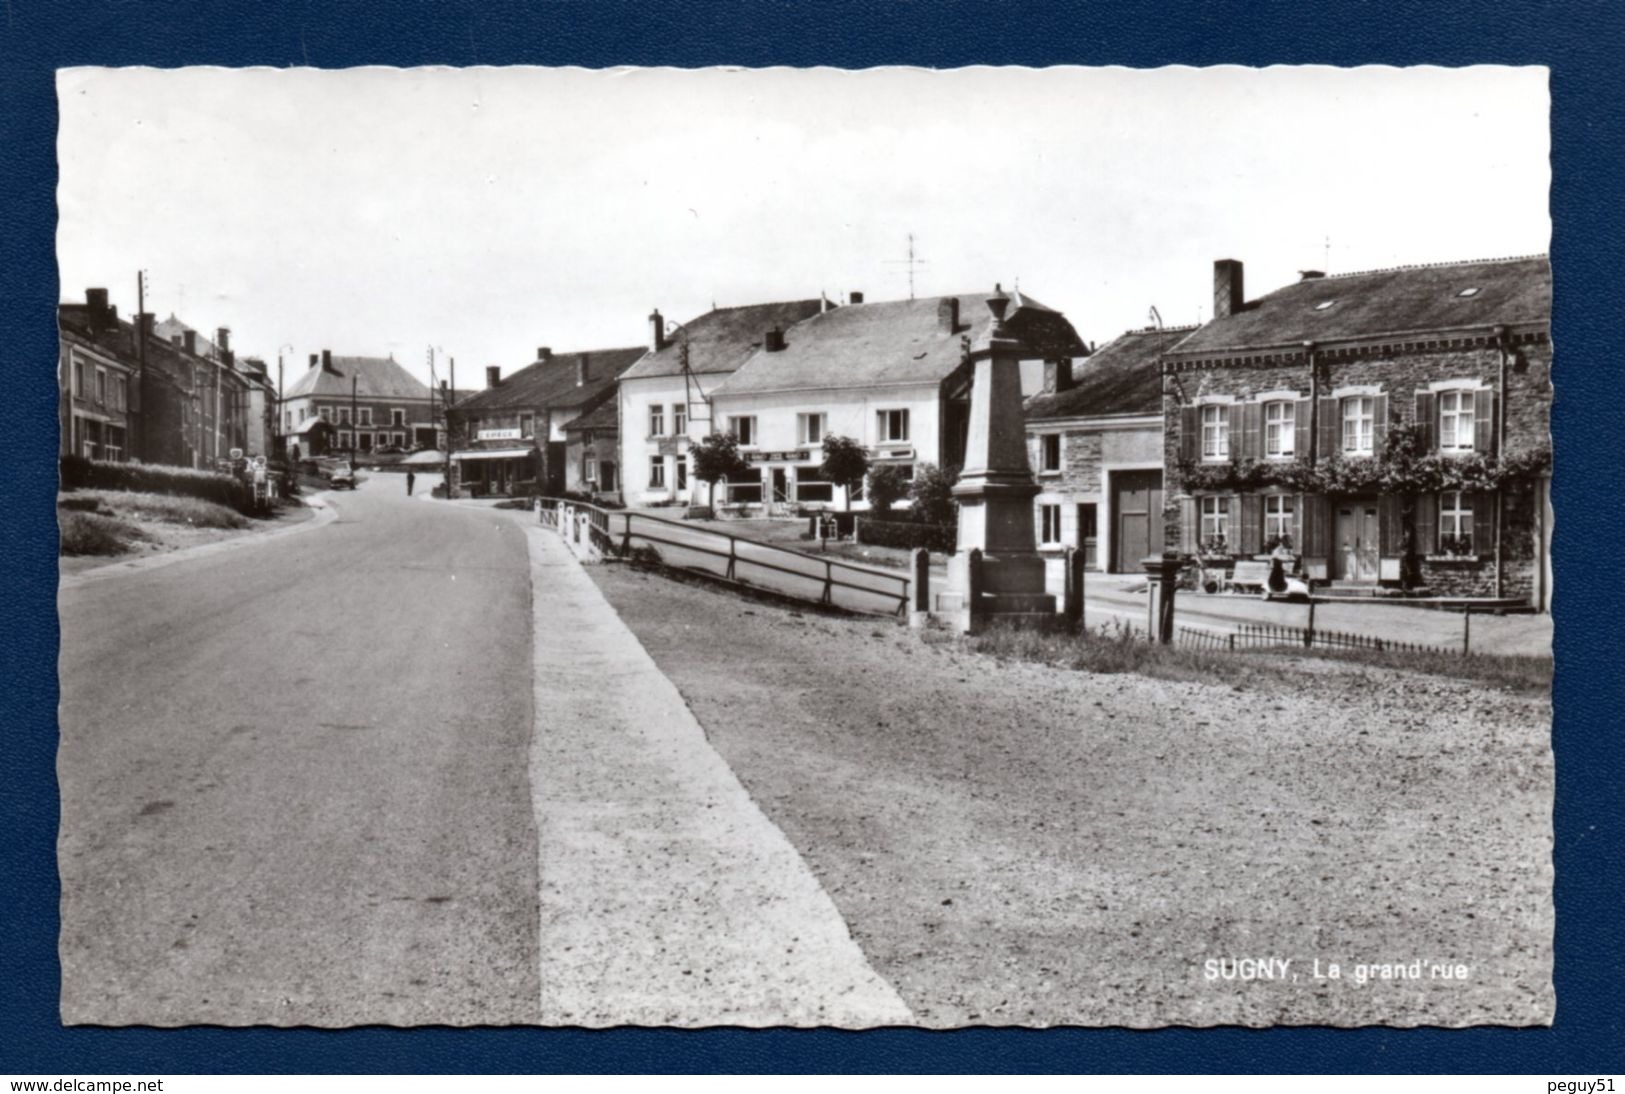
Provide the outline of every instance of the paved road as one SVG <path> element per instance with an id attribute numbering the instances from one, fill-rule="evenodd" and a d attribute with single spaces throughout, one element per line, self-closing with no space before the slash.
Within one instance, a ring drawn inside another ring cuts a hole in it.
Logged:
<path id="1" fill-rule="evenodd" d="M 62 1018 L 70 1024 L 492 1024 L 869 1025 L 909 1021 L 909 1011 L 869 966 L 844 921 L 796 850 L 750 799 L 688 709 L 561 542 L 529 513 L 406 498 L 401 477 L 379 476 L 356 493 L 328 497 L 338 519 L 307 532 L 61 586 Z"/>
<path id="2" fill-rule="evenodd" d="M 69 1023 L 233 1024 L 496 1023 L 534 1020 L 537 1006 L 537 855 L 527 765 L 532 723 L 530 593 L 525 529 L 496 514 L 406 499 L 400 478 L 386 476 L 333 499 L 339 519 L 307 534 L 62 590 L 61 730 L 62 1017 Z"/>

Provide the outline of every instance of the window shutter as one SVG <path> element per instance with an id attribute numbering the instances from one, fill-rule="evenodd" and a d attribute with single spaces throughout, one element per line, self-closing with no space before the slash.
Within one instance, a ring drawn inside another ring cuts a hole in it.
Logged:
<path id="1" fill-rule="evenodd" d="M 1300 494 L 1296 496 L 1293 511 L 1291 527 L 1292 544 L 1299 553 L 1304 553 L 1304 510 L 1305 496 Z"/>
<path id="2" fill-rule="evenodd" d="M 1239 540 L 1241 554 L 1254 555 L 1262 552 L 1263 506 L 1263 498 L 1255 493 L 1240 496 L 1241 518 Z"/>
<path id="3" fill-rule="evenodd" d="M 1474 392 L 1474 452 L 1488 455 L 1494 453 L 1495 433 L 1495 392 L 1485 389 Z"/>
<path id="4" fill-rule="evenodd" d="M 1245 408 L 1242 404 L 1231 404 L 1228 408 L 1227 414 L 1228 420 L 1228 455 L 1230 459 L 1235 460 L 1243 456 L 1245 425 L 1243 412 Z"/>
<path id="5" fill-rule="evenodd" d="M 1403 514 L 1405 499 L 1404 495 L 1396 494 L 1385 494 L 1379 498 L 1379 539 L 1381 556 L 1387 558 L 1395 558 L 1403 555 Z"/>
<path id="6" fill-rule="evenodd" d="M 1192 497 L 1180 498 L 1181 542 L 1181 550 L 1186 553 L 1197 553 L 1197 500 Z"/>
<path id="7" fill-rule="evenodd" d="M 1244 406 L 1243 411 L 1244 433 L 1241 453 L 1242 459 L 1253 460 L 1261 459 L 1264 455 L 1262 440 L 1263 405 L 1258 403 L 1251 403 Z"/>
<path id="8" fill-rule="evenodd" d="M 1431 555 L 1437 553 L 1438 547 L 1437 513 L 1438 509 L 1438 494 L 1424 493 L 1416 496 L 1416 550 L 1419 555 Z"/>
<path id="9" fill-rule="evenodd" d="M 1481 557 L 1491 555 L 1494 549 L 1495 527 L 1495 495 L 1490 492 L 1471 495 L 1473 510 L 1473 553 Z"/>
<path id="10" fill-rule="evenodd" d="M 1380 394 L 1373 398 L 1373 453 L 1380 456 L 1383 452 L 1388 424 L 1388 395 Z"/>
<path id="11" fill-rule="evenodd" d="M 1193 462 L 1200 458 L 1198 407 L 1191 405 L 1180 408 L 1180 459 Z"/>
<path id="12" fill-rule="evenodd" d="M 1234 553 L 1238 551 L 1242 535 L 1242 509 L 1239 495 L 1230 495 L 1225 499 L 1228 513 L 1228 526 L 1226 536 L 1226 551 Z"/>
<path id="13" fill-rule="evenodd" d="M 1325 496 L 1316 494 L 1305 494 L 1301 498 L 1299 507 L 1302 525 L 1302 553 L 1310 557 L 1323 558 L 1328 556 L 1330 535 L 1329 530 L 1330 509 L 1328 500 Z"/>
<path id="14" fill-rule="evenodd" d="M 1435 395 L 1431 392 L 1417 391 L 1415 395 L 1415 422 L 1421 438 L 1424 453 L 1432 453 L 1437 448 L 1436 434 L 1437 428 Z M 1426 549 L 1431 552 L 1431 546 Z"/>
<path id="15" fill-rule="evenodd" d="M 1310 456 L 1310 430 L 1312 414 L 1312 400 L 1305 398 L 1297 401 L 1294 413 L 1294 458 L 1305 461 Z M 1294 541 L 1301 543 L 1301 539 Z"/>
<path id="16" fill-rule="evenodd" d="M 1323 398 L 1320 400 L 1317 457 L 1321 459 L 1328 459 L 1341 455 L 1341 422 L 1339 413 L 1340 401 L 1334 398 Z"/>

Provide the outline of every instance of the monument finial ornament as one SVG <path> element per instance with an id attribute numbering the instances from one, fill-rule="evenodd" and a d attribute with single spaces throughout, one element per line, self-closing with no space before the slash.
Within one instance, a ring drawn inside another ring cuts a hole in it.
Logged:
<path id="1" fill-rule="evenodd" d="M 994 294 L 986 302 L 994 318 L 995 328 L 1002 330 L 1005 316 L 1010 300 L 1009 296 L 1005 294 L 1000 284 L 996 283 Z"/>

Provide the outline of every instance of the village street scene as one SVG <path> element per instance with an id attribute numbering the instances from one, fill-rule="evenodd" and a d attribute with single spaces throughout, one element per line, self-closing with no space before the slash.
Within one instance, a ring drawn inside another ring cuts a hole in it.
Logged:
<path id="1" fill-rule="evenodd" d="M 73 73 L 65 74 L 59 379 L 61 1020 L 96 1025 L 1000 1026 L 1545 1025 L 1552 1021 L 1552 266 L 1545 252 L 1544 160 L 1521 154 L 1477 196 L 1509 223 L 1494 227 L 1439 186 L 1361 175 L 1344 193 L 1377 212 L 1343 222 L 1312 201 L 1289 229 L 1268 222 L 1351 143 L 1385 148 L 1394 103 L 1428 102 L 1437 119 L 1418 147 L 1517 122 L 1543 142 L 1544 84 L 1366 74 L 1358 88 L 1236 73 L 1090 75 L 914 73 L 864 84 L 802 74 L 388 73 Z M 1277 95 L 1284 111 L 1345 111 L 1343 128 L 1244 178 L 1197 167 L 1278 155 L 1216 108 L 1187 165 L 1108 122 L 1084 143 L 1045 110 L 1109 93 L 1177 114 L 1201 97 Z M 962 95 L 967 118 L 1022 116 L 1005 137 L 1031 204 L 988 212 L 1014 167 L 967 167 L 961 193 L 916 210 L 926 89 Z M 413 181 L 380 189 L 347 139 L 386 153 L 405 107 L 460 119 L 466 94 L 492 106 Z M 181 243 L 175 225 L 298 208 L 223 261 L 218 242 Z M 151 174 L 155 226 L 113 230 L 108 204 L 142 199 L 103 178 L 115 156 Z M 1069 158 L 1108 149 L 1142 174 L 1075 200 Z M 203 136 L 240 155 L 245 171 L 220 187 L 182 169 Z M 1148 227 L 1133 199 L 1158 173 L 1171 217 L 1222 220 L 1212 232 Z M 763 150 L 825 162 L 855 193 L 831 200 Z M 287 119 L 331 96 L 357 106 L 306 131 Z M 547 130 L 534 163 L 503 136 L 519 119 Z M 884 91 L 896 116 L 870 129 L 858 105 Z M 604 146 L 574 130 L 589 98 Z M 613 175 L 626 224 L 594 194 Z M 760 186 L 727 165 L 771 162 Z M 885 171 L 863 153 L 902 143 Z"/>

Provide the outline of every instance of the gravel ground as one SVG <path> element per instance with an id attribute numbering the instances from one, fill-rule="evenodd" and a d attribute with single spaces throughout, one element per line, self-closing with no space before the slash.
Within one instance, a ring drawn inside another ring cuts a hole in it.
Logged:
<path id="1" fill-rule="evenodd" d="M 1312 687 L 1181 683 L 1000 663 L 950 643 L 927 644 L 894 623 L 805 614 L 619 565 L 589 571 L 692 708 L 749 793 L 807 860 L 871 962 L 926 1026 L 994 1025 L 1549 1024 L 1555 1005 L 1551 980 L 1553 771 L 1549 703 L 1437 677 L 1301 661 Z M 1228 979 L 1232 958 L 1269 963 L 1276 979 Z"/>

